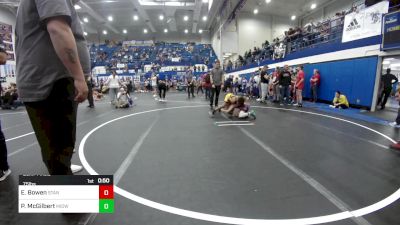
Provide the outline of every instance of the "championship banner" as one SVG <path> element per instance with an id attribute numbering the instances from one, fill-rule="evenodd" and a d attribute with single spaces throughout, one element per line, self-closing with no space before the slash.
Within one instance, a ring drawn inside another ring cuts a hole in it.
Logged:
<path id="1" fill-rule="evenodd" d="M 382 47 L 382 50 L 399 49 L 400 49 L 400 11 L 396 12 L 394 12 L 384 16 L 383 25 Z"/>
<path id="2" fill-rule="evenodd" d="M 382 18 L 383 14 L 387 13 L 389 8 L 389 1 L 383 1 L 372 6 L 356 12 L 346 15 L 344 23 L 343 34 L 342 41 L 343 43 L 352 41 L 366 38 L 380 35 L 382 31 Z"/>

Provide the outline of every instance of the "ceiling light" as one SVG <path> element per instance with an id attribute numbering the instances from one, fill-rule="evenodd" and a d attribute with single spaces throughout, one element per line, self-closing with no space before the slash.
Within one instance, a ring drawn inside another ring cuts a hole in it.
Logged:
<path id="1" fill-rule="evenodd" d="M 87 36 L 89 34 L 87 32 L 83 32 L 84 36 Z"/>
<path id="2" fill-rule="evenodd" d="M 107 30 L 103 30 L 103 34 L 106 35 L 108 34 Z"/>
<path id="3" fill-rule="evenodd" d="M 314 3 L 311 5 L 311 9 L 315 9 L 317 6 L 318 5 Z"/>
<path id="4" fill-rule="evenodd" d="M 203 21 L 207 21 L 207 16 L 203 16 L 202 19 Z"/>
<path id="5" fill-rule="evenodd" d="M 134 15 L 133 18 L 136 22 L 139 18 L 137 15 Z"/>
<path id="6" fill-rule="evenodd" d="M 127 30 L 125 28 L 123 31 L 124 34 L 127 34 Z"/>
<path id="7" fill-rule="evenodd" d="M 75 3 L 74 8 L 77 10 L 81 9 L 81 6 L 76 4 Z"/>
<path id="8" fill-rule="evenodd" d="M 202 28 L 201 30 L 200 28 L 199 33 L 202 34 L 203 32 Z"/>
<path id="9" fill-rule="evenodd" d="M 202 0 L 203 3 L 208 3 L 208 0 Z"/>
<path id="10" fill-rule="evenodd" d="M 188 33 L 188 29 L 186 29 L 183 31 L 187 34 Z"/>
<path id="11" fill-rule="evenodd" d="M 291 20 L 295 20 L 296 18 L 295 14 L 294 16 L 293 14 L 291 17 Z"/>
<path id="12" fill-rule="evenodd" d="M 256 14 L 258 14 L 258 9 L 254 9 L 253 13 Z"/>
<path id="13" fill-rule="evenodd" d="M 266 0 L 266 2 L 268 5 L 271 1 L 272 0 Z"/>
<path id="14" fill-rule="evenodd" d="M 86 23 L 90 22 L 89 21 L 87 17 L 86 17 L 82 20 Z"/>
<path id="15" fill-rule="evenodd" d="M 382 64 L 385 65 L 389 65 L 392 64 L 388 61 L 383 61 Z"/>
<path id="16" fill-rule="evenodd" d="M 147 31 L 149 30 L 145 29 L 142 31 L 146 34 L 149 32 Z"/>
<path id="17" fill-rule="evenodd" d="M 164 29 L 164 33 L 168 33 L 168 29 Z"/>
<path id="18" fill-rule="evenodd" d="M 188 16 L 184 16 L 184 21 L 188 21 L 189 19 L 189 17 Z"/>
<path id="19" fill-rule="evenodd" d="M 109 22 L 113 21 L 113 17 L 112 16 L 108 16 L 108 21 L 111 21 Z"/>
<path id="20" fill-rule="evenodd" d="M 159 20 L 164 20 L 164 15 L 160 15 L 159 18 Z"/>

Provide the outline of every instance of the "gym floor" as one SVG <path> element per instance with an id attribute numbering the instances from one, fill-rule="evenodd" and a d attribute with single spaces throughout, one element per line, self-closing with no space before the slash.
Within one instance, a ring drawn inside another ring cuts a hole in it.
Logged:
<path id="1" fill-rule="evenodd" d="M 18 174 L 47 174 L 25 108 L 0 112 L 3 131 L 7 140 L 9 159 L 12 173 L 6 181 L 0 183 L 0 224 L 35 225 L 91 224 L 96 225 L 116 224 L 123 225 L 208 225 L 223 223 L 230 224 L 304 224 L 320 223 L 336 225 L 400 225 L 400 205 L 397 199 L 400 195 L 400 152 L 388 149 L 388 145 L 399 138 L 399 132 L 393 128 L 379 124 L 318 110 L 311 107 L 299 108 L 252 103 L 257 115 L 257 121 L 238 121 L 219 114 L 212 118 L 208 114 L 208 105 L 202 96 L 188 101 L 185 94 L 167 93 L 167 103 L 154 102 L 150 94 L 137 94 L 136 106 L 129 109 L 114 109 L 107 101 L 97 102 L 95 109 L 87 108 L 85 103 L 79 107 L 76 150 L 72 163 L 84 165 L 85 170 L 78 174 L 114 174 L 116 189 L 114 214 L 17 214 Z"/>

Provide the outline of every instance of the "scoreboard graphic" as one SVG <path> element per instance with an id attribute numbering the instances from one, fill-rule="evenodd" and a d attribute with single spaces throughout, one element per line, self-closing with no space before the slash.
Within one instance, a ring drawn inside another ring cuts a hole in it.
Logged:
<path id="1" fill-rule="evenodd" d="M 114 200 L 113 175 L 107 176 L 29 176 L 21 175 L 19 178 L 19 213 L 114 213 Z"/>

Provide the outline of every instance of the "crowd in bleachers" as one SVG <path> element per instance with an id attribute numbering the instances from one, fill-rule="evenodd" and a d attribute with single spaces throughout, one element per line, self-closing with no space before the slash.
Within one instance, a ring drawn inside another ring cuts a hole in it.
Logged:
<path id="1" fill-rule="evenodd" d="M 267 40 L 263 43 L 261 47 L 255 47 L 245 52 L 244 55 L 239 55 L 235 62 L 228 60 L 226 63 L 226 71 L 234 70 L 249 65 L 256 63 L 259 63 L 265 60 L 273 60 L 285 58 L 285 55 L 310 47 L 317 45 L 321 43 L 332 42 L 340 40 L 343 30 L 344 19 L 346 15 L 355 11 L 362 6 L 358 6 L 354 5 L 351 9 L 336 13 L 334 17 L 316 23 L 312 22 L 308 23 L 301 27 L 290 28 L 289 30 L 285 31 L 283 36 L 275 38 L 271 43 Z"/>
<path id="2" fill-rule="evenodd" d="M 163 66 L 184 65 L 193 65 L 198 64 L 211 65 L 216 58 L 216 57 L 210 44 L 202 44 L 188 43 L 184 44 L 178 43 L 173 43 L 157 42 L 150 45 L 137 45 L 133 46 L 119 42 L 114 42 L 108 41 L 104 44 L 100 45 L 92 45 L 90 48 L 90 52 L 93 66 L 105 66 L 109 69 L 116 70 L 119 64 L 124 64 L 125 68 L 119 68 L 126 71 L 133 69 L 137 74 L 138 70 L 144 71 L 144 65 L 152 65 L 152 69 L 155 71 L 159 71 Z M 195 68 L 199 70 L 203 68 Z"/>

